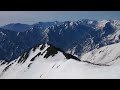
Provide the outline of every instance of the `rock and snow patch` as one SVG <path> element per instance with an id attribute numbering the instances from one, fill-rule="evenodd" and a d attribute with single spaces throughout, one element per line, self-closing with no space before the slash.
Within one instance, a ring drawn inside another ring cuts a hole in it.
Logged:
<path id="1" fill-rule="evenodd" d="M 97 28 L 99 29 L 103 29 L 101 28 L 105 27 L 105 24 L 110 21 L 108 20 L 100 20 L 102 21 L 98 21 Z"/>
<path id="2" fill-rule="evenodd" d="M 7 35 L 2 32 L 0 32 L 0 33 L 2 36 L 6 36 Z"/>
<path id="3" fill-rule="evenodd" d="M 48 32 L 49 34 L 49 29 L 47 27 L 47 30 L 46 28 L 42 34 L 44 36 L 43 39 L 44 40 L 46 41 L 44 42 L 48 42 L 49 41 Z"/>
<path id="4" fill-rule="evenodd" d="M 19 33 L 18 31 L 17 36 L 19 36 L 20 32 Z"/>

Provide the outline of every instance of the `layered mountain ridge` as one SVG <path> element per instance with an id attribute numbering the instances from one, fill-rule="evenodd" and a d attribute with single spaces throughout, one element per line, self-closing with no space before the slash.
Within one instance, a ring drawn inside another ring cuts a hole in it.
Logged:
<path id="1" fill-rule="evenodd" d="M 22 32 L 17 32 L 9 30 L 0 29 L 0 51 L 1 57 L 0 55 L 0 60 L 6 60 L 10 61 L 15 59 L 21 55 L 22 53 L 26 51 L 30 48 L 39 43 L 49 43 L 55 46 L 60 48 L 64 51 L 69 53 L 70 54 L 80 57 L 86 53 L 94 49 L 99 48 L 104 46 L 113 44 L 118 43 L 120 42 L 120 21 L 118 20 L 107 20 L 99 21 L 84 19 L 86 20 L 74 21 L 66 21 L 61 23 L 57 22 L 53 22 L 53 23 L 48 25 L 48 28 L 47 25 L 49 23 L 44 24 L 44 29 L 39 27 L 43 27 L 41 23 L 37 23 L 36 26 L 35 26 L 29 30 Z"/>

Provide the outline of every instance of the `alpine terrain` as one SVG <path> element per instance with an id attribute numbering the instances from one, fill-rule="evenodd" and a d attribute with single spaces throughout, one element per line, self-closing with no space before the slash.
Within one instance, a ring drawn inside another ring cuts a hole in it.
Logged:
<path id="1" fill-rule="evenodd" d="M 119 68 L 120 60 L 120 53 L 119 55 L 120 50 L 119 49 L 120 43 L 116 44 L 103 47 L 99 49 L 94 50 L 82 56 L 81 60 L 74 56 L 66 53 L 60 49 L 50 44 L 39 44 L 32 48 L 26 52 L 21 56 L 17 59 L 14 60 L 10 62 L 2 61 L 0 63 L 0 78 L 3 79 L 45 79 L 88 79 L 86 78 L 91 79 L 102 78 L 100 79 L 109 78 L 120 78 L 120 66 Z"/>
<path id="2" fill-rule="evenodd" d="M 83 20 L 76 21 L 72 21 L 58 22 L 59 21 L 52 22 L 42 22 L 36 23 L 31 26 L 33 27 L 28 30 L 28 29 L 23 32 L 12 31 L 12 30 L 0 28 L 0 52 L 2 55 L 0 56 L 0 60 L 5 60 L 9 61 L 13 60 L 17 58 L 26 51 L 33 47 L 35 45 L 39 43 L 49 43 L 55 46 L 60 48 L 66 52 L 70 54 L 75 55 L 78 57 L 80 57 L 85 54 L 92 50 L 97 49 L 95 48 L 100 48 L 104 46 L 113 44 L 118 43 L 120 42 L 120 21 L 118 20 L 104 20 L 100 21 L 84 19 Z"/>
<path id="3" fill-rule="evenodd" d="M 101 79 L 108 78 L 120 78 L 120 20 L 103 20 L 99 21 L 95 20 L 84 19 L 76 21 L 72 21 L 58 22 L 59 21 L 51 22 L 39 22 L 32 25 L 23 24 L 19 23 L 14 23 L 3 26 L 0 29 L 0 78 L 3 79 L 12 79 L 10 78 L 17 79 L 69 79 L 74 78 L 72 79 L 95 78 L 103 78 Z"/>

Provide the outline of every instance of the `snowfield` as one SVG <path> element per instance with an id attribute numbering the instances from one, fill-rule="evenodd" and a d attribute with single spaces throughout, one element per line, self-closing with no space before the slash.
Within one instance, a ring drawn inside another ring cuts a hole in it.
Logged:
<path id="1" fill-rule="evenodd" d="M 28 54 L 24 54 L 23 56 L 22 59 L 20 59 L 21 57 L 13 61 L 8 64 L 1 64 L 4 62 L 0 62 L 0 78 L 3 79 L 119 79 L 120 77 L 120 61 L 119 57 L 120 53 L 120 43 L 111 45 L 98 49 L 92 51 L 82 56 L 81 61 L 73 59 L 72 58 L 68 59 L 66 57 L 62 52 L 58 50 L 58 53 L 52 56 L 51 54 L 48 58 L 43 57 L 48 53 L 47 49 L 52 46 L 49 45 L 47 44 L 46 43 L 42 50 L 40 49 L 42 46 L 43 45 L 38 46 L 34 51 L 33 48 L 28 52 L 27 53 L 29 54 L 26 60 L 24 56 Z M 85 62 L 81 62 L 84 61 L 88 61 L 92 63 L 98 64 L 102 64 L 111 65 L 109 66 L 103 66 L 95 65 Z M 5 71 L 5 67 L 9 67 L 6 69 Z M 42 54 L 39 54 L 40 53 Z"/>
<path id="2" fill-rule="evenodd" d="M 103 47 L 99 49 L 94 49 L 96 50 L 91 51 L 88 53 L 83 55 L 81 58 L 82 61 L 87 61 L 97 64 L 113 65 L 116 66 L 114 65 L 119 65 L 120 63 L 120 43 L 118 43 L 116 44 L 108 45 Z"/>

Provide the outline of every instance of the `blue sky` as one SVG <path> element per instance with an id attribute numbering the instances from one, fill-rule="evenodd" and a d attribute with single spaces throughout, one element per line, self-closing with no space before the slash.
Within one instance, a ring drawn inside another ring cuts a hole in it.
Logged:
<path id="1" fill-rule="evenodd" d="M 38 22 L 55 21 L 65 21 L 69 20 L 74 21 L 82 19 L 91 19 L 96 20 L 111 19 L 120 19 L 120 11 L 0 11 L 0 26 L 11 23 L 19 23 L 32 24 Z"/>

